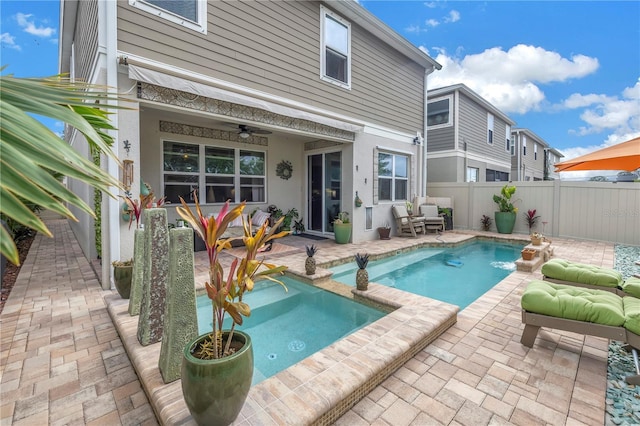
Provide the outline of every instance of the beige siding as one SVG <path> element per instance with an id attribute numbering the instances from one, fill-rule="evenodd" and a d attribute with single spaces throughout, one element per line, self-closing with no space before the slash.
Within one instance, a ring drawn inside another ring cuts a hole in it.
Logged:
<path id="1" fill-rule="evenodd" d="M 352 90 L 347 90 L 320 80 L 320 3 L 310 1 L 300 2 L 210 1 L 208 5 L 208 33 L 203 35 L 129 6 L 128 2 L 120 1 L 118 5 L 118 49 L 133 54 L 241 85 L 396 129 L 414 132 L 422 128 L 423 106 L 422 92 L 424 69 L 388 47 L 356 24 L 352 22 Z"/>
<path id="2" fill-rule="evenodd" d="M 75 62 L 74 66 L 76 79 L 87 81 L 91 78 L 92 67 L 98 50 L 98 0 L 87 0 L 78 2 L 78 11 L 76 19 L 76 33 L 74 38 L 75 50 Z"/>
<path id="3" fill-rule="evenodd" d="M 454 127 L 452 126 L 431 130 L 428 130 L 427 147 L 427 152 L 432 152 L 448 150 L 452 150 L 455 148 L 455 144 Z"/>
<path id="4" fill-rule="evenodd" d="M 498 161 L 510 162 L 510 155 L 505 148 L 505 127 L 506 123 L 494 114 L 494 126 L 493 143 L 489 144 L 487 141 L 488 128 L 487 123 L 487 117 L 488 111 L 469 97 L 459 92 L 459 138 L 460 144 L 466 141 L 469 152 L 489 157 Z"/>

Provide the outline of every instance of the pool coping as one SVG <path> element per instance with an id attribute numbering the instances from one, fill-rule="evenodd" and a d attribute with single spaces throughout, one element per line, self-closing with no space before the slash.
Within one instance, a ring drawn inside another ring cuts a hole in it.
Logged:
<path id="1" fill-rule="evenodd" d="M 359 330 L 279 373 L 253 386 L 241 412 L 234 424 L 265 424 L 296 425 L 307 424 L 330 425 L 407 361 L 457 322 L 458 307 L 446 303 L 372 283 L 366 293 L 353 289 L 355 298 L 392 306 L 396 309 L 377 321 Z M 107 308 L 158 419 L 162 425 L 195 424 L 183 400 L 180 380 L 164 385 L 158 366 L 161 342 L 142 347 L 137 340 L 137 316 L 128 315 L 128 300 L 112 295 L 105 297 Z"/>
<path id="2" fill-rule="evenodd" d="M 320 262 L 316 275 L 306 276 L 304 265 L 306 253 L 295 253 L 287 257 L 288 270 L 286 274 L 304 282 L 381 309 L 392 311 L 383 318 L 252 387 L 244 406 L 234 425 L 264 424 L 291 425 L 311 424 L 316 425 L 330 425 L 391 374 L 457 322 L 458 306 L 370 282 L 368 290 L 363 292 L 331 279 L 332 272 L 326 268 L 346 261 L 347 257 Z M 161 342 L 143 348 L 137 340 L 137 318 L 127 314 L 128 302 L 116 295 L 105 297 L 108 310 L 157 417 L 162 425 L 195 424 L 183 400 L 180 380 L 164 385 L 158 366 Z M 377 259 L 426 247 L 455 247 L 478 240 L 486 240 L 526 244 L 528 237 L 511 234 L 486 236 L 462 232 L 441 234 L 454 240 L 437 242 L 403 239 L 403 248 L 381 249 L 371 245 L 366 248 Z M 196 284 L 203 278 L 196 274 Z"/>

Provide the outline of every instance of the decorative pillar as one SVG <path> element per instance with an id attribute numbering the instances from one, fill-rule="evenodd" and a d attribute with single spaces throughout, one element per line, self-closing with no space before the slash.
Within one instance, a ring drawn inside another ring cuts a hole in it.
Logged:
<path id="1" fill-rule="evenodd" d="M 167 288 L 162 341 L 159 363 L 159 367 L 164 383 L 168 383 L 181 378 L 181 367 L 184 347 L 192 340 L 198 336 L 198 328 L 194 274 L 194 255 L 193 249 L 194 231 L 190 228 L 182 227 L 169 230 L 169 284 Z"/>
<path id="2" fill-rule="evenodd" d="M 166 208 L 150 208 L 144 210 L 144 216 L 145 230 L 144 235 L 145 249 L 143 288 L 137 334 L 139 342 L 144 346 L 160 341 L 162 337 L 168 269 L 169 257 L 168 253 L 169 239 Z"/>
<path id="3" fill-rule="evenodd" d="M 144 263 L 147 256 L 145 250 L 144 226 L 141 224 L 139 229 L 135 229 L 134 234 L 133 272 L 128 311 L 131 316 L 139 315 L 140 311 L 144 277 Z"/>

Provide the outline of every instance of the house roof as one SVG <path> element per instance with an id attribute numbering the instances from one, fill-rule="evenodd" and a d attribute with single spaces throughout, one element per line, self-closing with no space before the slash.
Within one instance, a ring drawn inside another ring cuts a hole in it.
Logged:
<path id="1" fill-rule="evenodd" d="M 323 3 L 342 15 L 350 21 L 357 24 L 385 43 L 427 69 L 436 70 L 440 70 L 442 66 L 428 55 L 395 31 L 354 0 L 336 0 L 332 1 L 323 1 Z"/>
<path id="2" fill-rule="evenodd" d="M 548 151 L 557 156 L 560 157 L 564 158 L 564 156 L 561 152 L 554 148 L 549 148 Z"/>
<path id="3" fill-rule="evenodd" d="M 539 136 L 529 129 L 525 128 L 512 128 L 512 133 L 522 133 L 526 135 L 530 138 L 537 142 L 545 148 L 549 148 L 550 146 L 544 139 Z"/>
<path id="4" fill-rule="evenodd" d="M 499 117 L 509 125 L 514 125 L 515 121 L 475 92 L 465 85 L 461 83 L 455 85 L 447 86 L 435 89 L 428 90 L 428 97 L 431 98 L 442 96 L 458 91 L 462 92 L 480 104 L 495 115 Z"/>

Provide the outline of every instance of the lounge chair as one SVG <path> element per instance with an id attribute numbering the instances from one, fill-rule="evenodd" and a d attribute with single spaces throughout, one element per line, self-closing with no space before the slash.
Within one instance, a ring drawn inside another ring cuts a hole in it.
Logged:
<path id="1" fill-rule="evenodd" d="M 418 233 L 425 233 L 426 231 L 424 221 L 424 217 L 420 216 L 410 216 L 405 205 L 394 205 L 392 208 L 392 212 L 395 219 L 398 233 L 399 236 L 407 236 L 416 237 Z"/>
<path id="2" fill-rule="evenodd" d="M 629 296 L 621 297 L 609 291 L 577 287 L 538 280 L 534 280 L 529 283 L 521 298 L 522 320 L 525 325 L 520 342 L 527 347 L 533 347 L 540 326 L 611 339 L 628 343 L 633 355 L 637 374 L 625 378 L 626 382 L 633 385 L 640 385 L 640 369 L 637 350 L 640 346 L 640 299 Z"/>
<path id="3" fill-rule="evenodd" d="M 609 291 L 617 294 L 621 296 L 630 295 L 640 298 L 640 279 L 633 277 L 623 280 L 621 273 L 613 269 L 586 264 L 572 262 L 562 259 L 552 259 L 545 263 L 541 268 L 541 272 L 545 281 L 556 283 Z"/>
<path id="4" fill-rule="evenodd" d="M 424 217 L 424 222 L 426 230 L 444 231 L 445 227 L 444 216 L 438 213 L 438 205 L 425 205 L 419 205 L 420 216 Z"/>

